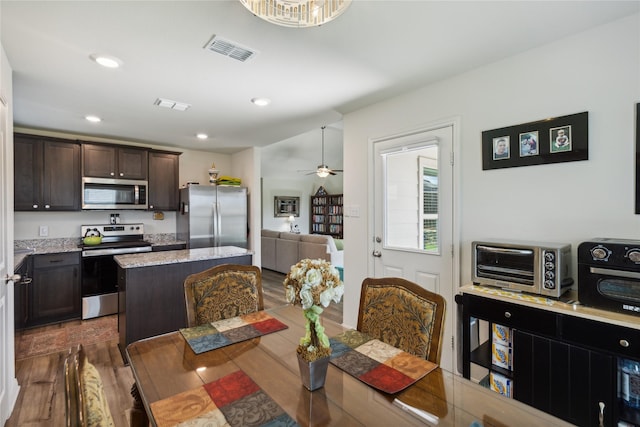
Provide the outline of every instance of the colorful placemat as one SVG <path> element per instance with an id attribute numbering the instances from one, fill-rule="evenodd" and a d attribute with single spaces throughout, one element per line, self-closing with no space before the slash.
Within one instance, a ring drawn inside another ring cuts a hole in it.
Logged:
<path id="1" fill-rule="evenodd" d="M 433 370 L 437 368 L 436 364 L 408 353 L 358 331 L 350 330 L 330 339 L 332 351 L 331 358 L 331 363 L 346 372 L 365 383 L 381 391 L 392 394 L 397 393 L 411 385 Z"/>
<path id="2" fill-rule="evenodd" d="M 157 427 L 165 427 L 181 425 L 194 427 L 209 426 L 296 426 L 299 425 L 248 376 L 240 370 L 219 379 L 196 388 L 150 404 Z"/>
<path id="3" fill-rule="evenodd" d="M 268 334 L 288 328 L 288 326 L 270 315 L 263 311 L 260 311 L 189 328 L 180 329 L 181 333 L 194 352 L 198 354 L 257 337 Z"/>

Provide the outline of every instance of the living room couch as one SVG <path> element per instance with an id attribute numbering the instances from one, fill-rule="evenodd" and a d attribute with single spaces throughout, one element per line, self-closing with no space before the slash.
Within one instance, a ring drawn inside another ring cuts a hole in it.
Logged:
<path id="1" fill-rule="evenodd" d="M 315 234 L 304 234 L 262 229 L 261 236 L 262 268 L 272 270 L 286 274 L 288 273 L 292 265 L 296 264 L 299 260 L 307 258 L 312 259 L 324 259 L 330 262 L 336 267 L 343 268 L 344 261 L 343 250 L 338 250 L 336 243 L 332 236 Z"/>

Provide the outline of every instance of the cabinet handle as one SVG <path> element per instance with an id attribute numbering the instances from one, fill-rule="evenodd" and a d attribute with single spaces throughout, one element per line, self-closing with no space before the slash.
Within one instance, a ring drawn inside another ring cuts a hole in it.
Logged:
<path id="1" fill-rule="evenodd" d="M 619 342 L 620 345 L 625 348 L 629 347 L 629 343 L 628 341 L 624 339 L 620 339 Z"/>
<path id="2" fill-rule="evenodd" d="M 506 317 L 507 318 L 511 318 L 511 313 L 507 311 L 504 313 L 505 318 Z"/>
<path id="3" fill-rule="evenodd" d="M 599 427 L 604 427 L 604 410 L 605 406 L 604 402 L 599 402 Z"/>

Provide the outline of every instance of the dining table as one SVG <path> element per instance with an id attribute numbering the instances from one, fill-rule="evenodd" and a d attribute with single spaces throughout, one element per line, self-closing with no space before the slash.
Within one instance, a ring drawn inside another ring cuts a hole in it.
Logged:
<path id="1" fill-rule="evenodd" d="M 214 386 L 230 379 L 241 378 L 239 388 L 245 387 L 247 381 L 269 399 L 273 406 L 279 406 L 289 423 L 268 425 L 332 426 L 470 426 L 476 421 L 485 427 L 526 426 L 566 426 L 570 425 L 545 413 L 494 392 L 447 370 L 438 367 L 401 391 L 391 394 L 378 390 L 331 363 L 328 368 L 324 387 L 312 392 L 303 387 L 299 371 L 296 349 L 305 332 L 305 322 L 301 307 L 286 305 L 266 310 L 268 315 L 285 324 L 286 328 L 211 350 L 195 353 L 180 330 L 136 341 L 127 346 L 125 356 L 135 378 L 134 393 L 152 426 L 174 425 L 189 420 L 191 408 L 185 403 L 185 415 L 173 409 L 172 418 L 177 422 L 167 424 L 166 419 L 157 419 L 162 404 L 181 396 L 193 398 L 193 390 Z M 328 337 L 336 336 L 350 329 L 338 323 L 322 319 Z M 227 425 L 249 425 L 235 420 Z M 198 405 L 194 400 L 190 406 Z"/>

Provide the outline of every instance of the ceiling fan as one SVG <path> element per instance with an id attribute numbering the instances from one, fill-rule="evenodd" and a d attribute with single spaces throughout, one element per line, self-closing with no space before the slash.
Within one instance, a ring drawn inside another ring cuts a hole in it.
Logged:
<path id="1" fill-rule="evenodd" d="M 336 175 L 336 172 L 343 172 L 343 170 L 329 168 L 325 163 L 324 156 L 324 131 L 327 126 L 322 126 L 322 163 L 318 166 L 316 170 L 311 172 L 305 171 L 298 171 L 300 172 L 309 172 L 306 174 L 309 175 L 315 174 L 319 177 L 324 178 L 330 175 Z"/>

